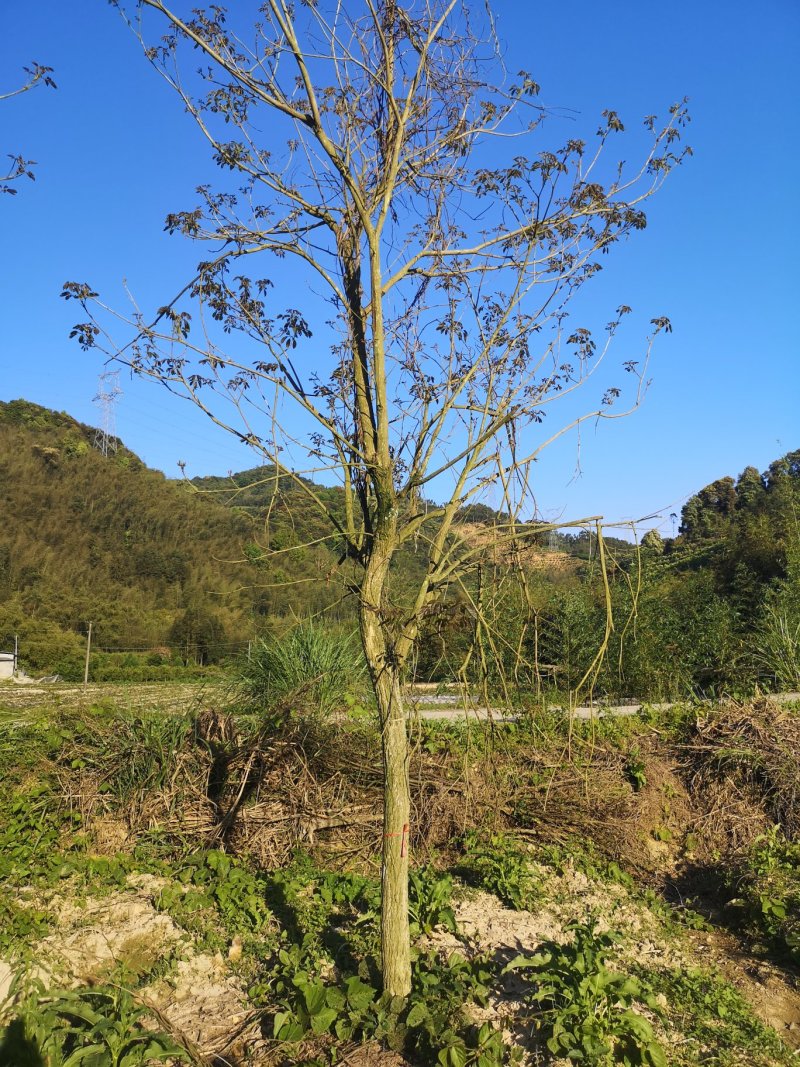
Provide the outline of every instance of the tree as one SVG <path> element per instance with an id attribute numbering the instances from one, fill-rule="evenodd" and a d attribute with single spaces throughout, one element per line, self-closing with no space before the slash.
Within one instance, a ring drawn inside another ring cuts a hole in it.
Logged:
<path id="1" fill-rule="evenodd" d="M 52 88 L 56 88 L 55 82 L 51 76 L 53 68 L 35 62 L 29 67 L 24 67 L 25 80 L 17 87 L 0 94 L 0 101 L 4 101 L 22 94 L 32 89 L 39 84 L 43 84 Z M 11 165 L 5 174 L 0 174 L 0 193 L 15 195 L 18 191 L 12 183 L 23 177 L 35 181 L 35 176 L 31 168 L 35 165 L 35 161 L 27 159 L 20 154 L 9 154 Z"/>
<path id="2" fill-rule="evenodd" d="M 273 464 L 306 446 L 312 469 L 334 476 L 346 494 L 342 517 L 298 474 L 296 484 L 323 515 L 341 552 L 340 568 L 357 603 L 361 638 L 379 711 L 385 784 L 381 927 L 384 988 L 401 996 L 410 990 L 408 918 L 409 750 L 401 681 L 422 622 L 451 585 L 472 597 L 462 575 L 487 549 L 457 534 L 456 515 L 494 485 L 502 496 L 504 517 L 492 529 L 493 538 L 517 543 L 537 532 L 529 467 L 547 443 L 584 421 L 618 418 L 619 385 L 603 387 L 580 414 L 567 399 L 595 379 L 628 307 L 621 305 L 600 342 L 582 325 L 569 326 L 567 306 L 616 242 L 647 225 L 643 205 L 688 151 L 679 144 L 687 116 L 683 102 L 673 105 L 663 125 L 647 117 L 636 167 L 605 161 L 613 141 L 625 128 L 617 112 L 605 110 L 592 145 L 574 137 L 555 150 L 534 150 L 549 112 L 537 102 L 539 87 L 527 71 L 506 83 L 489 13 L 465 0 L 266 1 L 247 35 L 217 6 L 183 17 L 160 0 L 115 4 L 203 134 L 223 175 L 220 187 L 200 186 L 198 206 L 168 215 L 166 228 L 210 248 L 190 283 L 151 317 L 132 313 L 133 339 L 117 344 L 111 325 L 120 319 L 87 283 L 66 282 L 63 296 L 80 301 L 88 317 L 72 331 L 83 348 L 98 348 L 185 397 Z M 395 597 L 389 569 L 399 549 L 417 538 L 428 558 L 409 603 Z M 633 386 L 628 411 L 642 400 L 653 336 L 671 325 L 659 316 L 639 360 L 623 364 Z M 561 426 L 545 430 L 549 408 L 560 400 L 570 412 Z M 149 18 L 164 35 L 151 44 Z"/>
<path id="3" fill-rule="evenodd" d="M 757 510 L 764 496 L 765 486 L 761 475 L 755 467 L 749 465 L 738 477 L 735 487 L 735 507 L 736 511 L 746 510 L 751 511 Z"/>
<path id="4" fill-rule="evenodd" d="M 642 541 L 642 548 L 654 555 L 663 555 L 665 547 L 662 536 L 657 529 L 650 529 L 644 535 Z"/>
<path id="5" fill-rule="evenodd" d="M 689 543 L 705 539 L 718 537 L 724 530 L 736 507 L 736 490 L 733 478 L 727 476 L 711 483 L 689 499 L 682 509 L 679 531 Z"/>

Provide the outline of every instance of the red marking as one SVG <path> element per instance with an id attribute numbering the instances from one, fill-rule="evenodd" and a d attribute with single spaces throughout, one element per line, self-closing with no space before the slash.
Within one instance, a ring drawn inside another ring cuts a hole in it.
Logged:
<path id="1" fill-rule="evenodd" d="M 409 824 L 404 824 L 401 832 L 393 832 L 385 833 L 384 836 L 386 839 L 399 836 L 401 837 L 401 851 L 400 853 L 401 857 L 405 857 L 407 849 L 407 840 L 409 829 Z"/>

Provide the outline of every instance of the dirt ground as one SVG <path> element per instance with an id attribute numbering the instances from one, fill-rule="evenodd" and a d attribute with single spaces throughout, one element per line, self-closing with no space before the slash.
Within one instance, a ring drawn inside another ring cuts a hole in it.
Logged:
<path id="1" fill-rule="evenodd" d="M 242 1062 L 259 1062 L 259 1049 L 264 1047 L 254 1012 L 236 968 L 241 958 L 241 943 L 233 938 L 225 954 L 199 951 L 188 934 L 155 905 L 166 879 L 142 874 L 129 876 L 125 889 L 100 897 L 72 895 L 67 884 L 45 900 L 29 892 L 19 902 L 47 908 L 56 919 L 51 933 L 28 949 L 40 978 L 72 986 L 102 982 L 111 972 L 137 974 L 164 971 L 140 990 L 141 999 L 184 1045 L 207 1056 L 243 1057 Z M 599 883 L 568 866 L 561 874 L 532 863 L 542 903 L 537 911 L 507 909 L 490 893 L 467 890 L 455 907 L 460 937 L 439 928 L 428 942 L 442 953 L 488 951 L 504 962 L 519 954 L 533 954 L 544 941 L 562 942 L 570 937 L 565 928 L 570 922 L 596 916 L 598 930 L 622 930 L 621 962 L 651 970 L 714 967 L 737 987 L 756 1013 L 792 1047 L 800 1049 L 800 990 L 776 966 L 745 956 L 734 938 L 716 931 L 686 931 L 679 936 L 667 935 L 660 920 L 622 885 Z M 500 1023 L 510 1044 L 529 1045 L 524 1007 L 512 985 L 494 993 L 488 1007 L 473 1009 L 474 1021 Z M 371 1045 L 352 1049 L 344 1061 L 356 1067 L 399 1067 L 404 1061 L 398 1056 Z M 0 961 L 0 1003 L 18 967 L 9 959 Z M 680 1036 L 663 1031 L 658 1036 L 667 1047 Z M 526 1052 L 525 1064 L 538 1062 L 534 1053 Z"/>

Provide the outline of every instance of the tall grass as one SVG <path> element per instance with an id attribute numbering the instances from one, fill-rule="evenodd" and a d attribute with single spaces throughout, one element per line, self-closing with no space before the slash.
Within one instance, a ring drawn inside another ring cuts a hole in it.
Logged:
<path id="1" fill-rule="evenodd" d="M 778 689 L 800 689 L 800 622 L 791 618 L 788 611 L 768 605 L 765 611 L 762 624 L 757 634 L 753 652 L 757 667 L 772 679 Z"/>
<path id="2" fill-rule="evenodd" d="M 365 678 L 365 665 L 361 650 L 351 636 L 338 634 L 306 622 L 281 637 L 262 640 L 252 648 L 248 659 L 241 662 L 238 684 L 240 695 L 256 710 L 270 710 L 279 704 L 294 703 L 303 708 L 326 716 L 345 707 L 348 695 L 355 695 L 362 686 Z"/>

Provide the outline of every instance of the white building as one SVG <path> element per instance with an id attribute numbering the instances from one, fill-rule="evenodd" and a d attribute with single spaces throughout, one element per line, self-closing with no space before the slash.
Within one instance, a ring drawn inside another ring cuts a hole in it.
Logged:
<path id="1" fill-rule="evenodd" d="M 16 663 L 16 658 L 14 652 L 6 652 L 0 652 L 0 680 L 10 679 L 14 676 Z"/>

